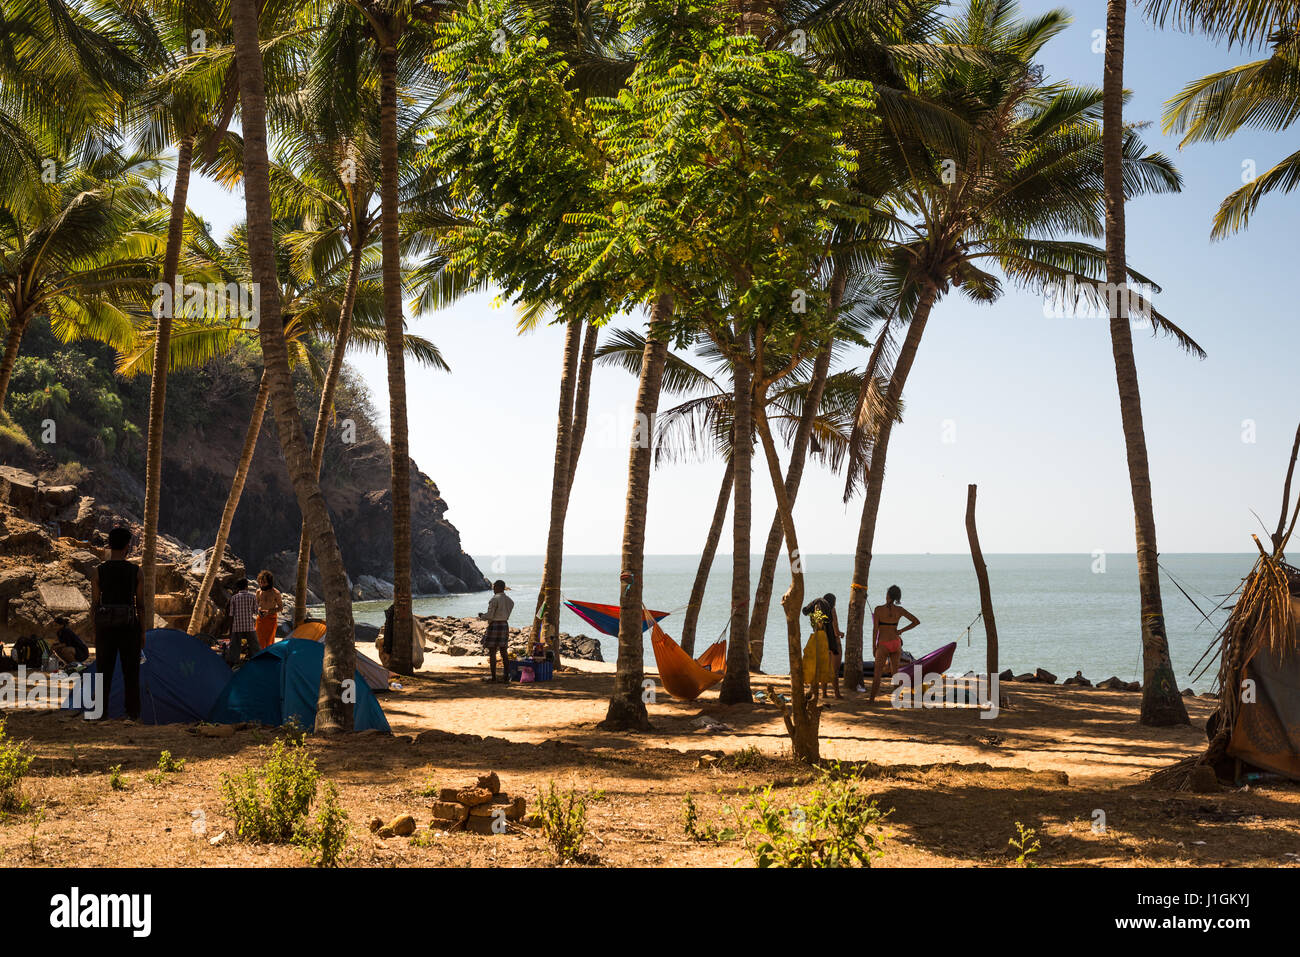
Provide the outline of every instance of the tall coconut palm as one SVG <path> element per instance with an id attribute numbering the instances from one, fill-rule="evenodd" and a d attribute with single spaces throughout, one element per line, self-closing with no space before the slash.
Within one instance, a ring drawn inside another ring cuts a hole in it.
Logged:
<path id="1" fill-rule="evenodd" d="M 323 384 L 312 442 L 312 465 L 319 476 L 335 390 L 342 368 L 357 291 L 360 285 L 365 257 L 380 233 L 381 217 L 377 205 L 378 133 L 375 113 L 356 115 L 333 115 L 333 101 L 313 94 L 286 136 L 281 161 L 273 168 L 272 187 L 277 210 L 303 218 L 303 229 L 288 237 L 298 261 L 297 271 L 309 279 L 334 271 L 345 260 L 349 265 L 337 336 Z M 431 118 L 430 107 L 421 114 L 403 117 L 398 153 L 404 168 L 402 197 L 409 201 L 415 177 L 411 168 Z M 294 616 L 296 623 L 305 618 L 311 543 L 305 523 L 299 539 Z M 322 117 L 312 111 L 324 109 L 332 114 Z M 446 369 L 439 356 L 433 364 Z"/>
<path id="2" fill-rule="evenodd" d="M 1105 216 L 1105 270 L 1108 289 L 1122 291 L 1109 299 L 1109 322 L 1135 521 L 1143 669 L 1141 723 L 1156 726 L 1190 723 L 1172 668 L 1160 589 L 1158 555 L 1150 473 L 1129 312 L 1125 225 L 1123 86 L 1126 0 L 1108 0 L 1104 58 L 1102 138 Z"/>
<path id="3" fill-rule="evenodd" d="M 1163 131 L 1183 134 L 1180 147 L 1197 142 L 1222 142 L 1245 128 L 1281 131 L 1290 129 L 1300 117 L 1300 4 L 1294 0 L 1262 0 L 1253 4 L 1215 0 L 1148 0 L 1147 6 L 1159 24 L 1171 20 L 1180 27 L 1199 30 L 1244 46 L 1267 45 L 1267 57 L 1207 75 L 1189 84 L 1166 104 Z M 1300 186 L 1300 151 L 1294 152 L 1260 174 L 1252 176 L 1225 199 L 1214 217 L 1212 237 L 1219 240 L 1245 227 L 1265 196 L 1274 192 L 1289 192 Z"/>
<path id="4" fill-rule="evenodd" d="M 154 76 L 130 105 L 130 126 L 148 148 L 161 152 L 174 144 L 176 152 L 166 244 L 160 280 L 171 287 L 169 295 L 160 298 L 155 310 L 154 338 L 156 351 L 152 365 L 149 414 L 146 432 L 146 469 L 142 524 L 141 564 L 144 620 L 152 623 L 155 590 L 158 523 L 161 492 L 162 445 L 173 311 L 171 305 L 181 301 L 184 280 L 178 275 L 196 138 L 207 129 L 214 92 L 210 83 L 196 83 L 191 75 L 177 69 L 179 58 L 186 55 L 196 23 L 211 24 L 212 10 L 198 4 L 165 0 L 128 0 L 119 7 L 123 21 L 134 29 L 137 49 Z"/>
<path id="5" fill-rule="evenodd" d="M 278 220 L 275 226 L 282 307 L 290 366 L 306 368 L 322 396 L 341 375 L 333 360 L 347 348 L 381 351 L 385 343 L 381 292 L 377 279 L 369 275 L 354 285 L 350 260 L 333 259 L 330 268 L 305 262 L 306 248 L 320 242 L 320 236 L 301 230 L 302 218 Z M 212 236 L 209 226 L 191 213 L 188 218 L 187 239 L 182 265 L 186 277 L 227 286 L 250 282 L 245 226 L 237 226 L 222 245 Z M 170 340 L 170 364 L 174 369 L 201 366 L 223 354 L 256 342 L 258 331 L 224 315 L 209 315 L 201 311 L 177 316 L 181 323 Z M 241 453 L 219 524 L 211 562 L 200 586 L 189 628 L 192 633 L 201 627 L 208 595 L 213 586 L 262 426 L 270 380 L 263 374 Z M 156 324 L 139 329 L 134 347 L 122 355 L 116 371 L 125 376 L 150 372 L 156 346 Z M 407 356 L 420 363 L 443 369 L 447 367 L 435 345 L 422 337 L 406 335 Z M 318 359 L 319 346 L 332 340 L 329 363 L 323 368 Z M 280 211 L 292 212 L 286 204 Z"/>
<path id="6" fill-rule="evenodd" d="M 364 85 L 355 70 L 359 68 L 378 80 L 381 226 L 380 230 L 388 348 L 387 355 L 389 397 L 394 567 L 394 633 L 391 639 L 391 668 L 400 673 L 411 672 L 412 610 L 411 540 L 411 485 L 405 369 L 402 342 L 404 332 L 399 194 L 400 170 L 399 97 L 432 97 L 431 76 L 424 64 L 431 27 L 450 13 L 453 6 L 443 0 L 342 0 L 330 10 L 322 42 L 331 68 L 320 75 L 344 79 L 332 89 L 336 95 L 352 99 Z"/>
<path id="7" fill-rule="evenodd" d="M 355 676 L 354 622 L 345 569 L 326 503 L 311 468 L 310 455 L 294 393 L 284 335 L 273 237 L 266 121 L 266 94 L 259 41 L 257 0 L 232 0 L 234 43 L 238 71 L 243 135 L 243 166 L 251 271 L 260 292 L 260 335 L 265 367 L 270 377 L 270 400 L 289 474 L 318 553 L 324 582 L 327 628 L 315 730 L 325 732 L 351 729 L 354 697 L 344 694 Z"/>
<path id="8" fill-rule="evenodd" d="M 896 310 L 868 360 L 869 371 L 884 367 L 891 350 L 898 349 L 884 400 L 885 408 L 897 407 L 933 306 L 954 287 L 980 302 L 998 298 L 1003 282 L 982 266 L 988 260 L 1013 282 L 1038 288 L 1070 283 L 1094 305 L 1106 301 L 1105 251 L 1077 237 L 1096 238 L 1105 234 L 1100 90 L 1044 81 L 1033 61 L 1044 44 L 1069 22 L 1059 11 L 1024 20 L 1011 0 L 974 0 L 934 35 L 936 45 L 984 50 L 981 62 L 961 64 L 899 57 L 893 65 L 902 81 L 896 88 L 878 84 L 884 122 L 860 146 L 874 161 L 864 168 L 871 193 L 880 197 L 892 231 L 881 266 L 896 292 Z M 846 627 L 845 678 L 850 690 L 860 682 L 867 589 L 874 535 L 894 417 L 886 415 L 872 433 L 862 422 L 854 440 L 871 444 Z M 1127 195 L 1178 190 L 1180 178 L 1165 156 L 1147 153 L 1133 131 L 1124 131 L 1122 184 Z M 1194 341 L 1152 307 L 1152 326 L 1195 354 L 1203 354 Z M 855 472 L 846 485 L 846 499 L 863 477 Z M 1129 268 L 1127 275 L 1149 285 L 1149 280 Z M 900 345 L 893 338 L 904 324 L 907 331 Z"/>

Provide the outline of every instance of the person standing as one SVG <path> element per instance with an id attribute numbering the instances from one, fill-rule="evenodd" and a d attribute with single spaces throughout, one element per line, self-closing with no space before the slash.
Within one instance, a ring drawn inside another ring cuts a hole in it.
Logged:
<path id="1" fill-rule="evenodd" d="M 283 594 L 275 587 L 273 576 L 269 570 L 262 570 L 257 577 L 258 581 L 256 635 L 260 648 L 266 648 L 275 641 L 280 613 L 283 609 Z"/>
<path id="2" fill-rule="evenodd" d="M 257 631 L 258 597 L 248 590 L 248 583 L 246 579 L 240 578 L 232 584 L 232 595 L 228 603 L 227 613 L 230 626 L 230 637 L 226 652 L 227 662 L 232 668 L 239 664 L 244 645 L 247 645 L 249 659 L 259 653 L 260 647 Z"/>
<path id="3" fill-rule="evenodd" d="M 836 698 L 842 698 L 838 682 L 839 670 L 842 652 L 840 643 L 843 636 L 838 625 L 834 594 L 829 593 L 819 598 L 815 599 L 801 610 L 811 619 L 812 631 L 808 646 L 812 652 L 812 664 L 805 660 L 805 682 L 813 685 L 812 697 L 816 700 L 819 696 L 826 697 L 826 684 L 831 683 Z M 822 665 L 820 659 L 823 642 L 825 647 L 826 664 Z"/>
<path id="4" fill-rule="evenodd" d="M 878 691 L 884 668 L 888 663 L 891 676 L 898 672 L 901 661 L 902 642 L 901 635 L 920 624 L 918 619 L 897 603 L 901 600 L 901 589 L 896 585 L 891 585 L 886 594 L 886 604 L 876 607 L 873 612 L 874 630 L 873 634 L 874 664 L 873 679 L 868 701 L 873 701 Z M 900 629 L 898 625 L 904 617 L 911 622 Z"/>
<path id="5" fill-rule="evenodd" d="M 486 620 L 488 624 L 484 634 L 483 644 L 488 656 L 491 675 L 484 680 L 496 682 L 496 653 L 500 654 L 502 666 L 502 682 L 509 682 L 509 671 L 507 661 L 507 648 L 509 636 L 508 620 L 514 606 L 514 601 L 505 594 L 507 584 L 502 580 L 496 580 L 493 584 L 493 595 L 489 602 L 487 612 L 478 614 L 479 620 Z"/>
<path id="6" fill-rule="evenodd" d="M 106 714 L 117 659 L 121 659 L 124 688 L 124 711 L 127 718 L 138 721 L 140 712 L 139 671 L 144 638 L 142 579 L 139 566 L 125 559 L 133 540 L 131 532 L 126 527 L 116 526 L 110 532 L 108 538 L 110 558 L 99 565 L 92 581 L 92 606 L 94 613 L 97 670 L 100 680 L 103 707 L 101 713 Z"/>

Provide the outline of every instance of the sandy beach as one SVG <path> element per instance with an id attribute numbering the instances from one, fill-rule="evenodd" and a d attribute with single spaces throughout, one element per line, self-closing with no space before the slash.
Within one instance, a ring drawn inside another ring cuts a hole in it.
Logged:
<path id="1" fill-rule="evenodd" d="M 420 673 L 381 699 L 394 733 L 306 739 L 325 777 L 337 783 L 352 826 L 351 862 L 361 865 L 545 865 L 550 852 L 537 830 L 519 826 L 498 837 L 445 832 L 431 823 L 432 794 L 494 769 L 509 792 L 532 798 L 552 781 L 587 796 L 590 863 L 630 866 L 749 865 L 741 838 L 706 843 L 688 839 L 682 828 L 683 802 L 691 794 L 705 823 L 730 827 L 753 790 L 771 785 L 775 799 L 794 803 L 812 786 L 815 773 L 791 760 L 777 707 L 760 704 L 723 708 L 708 700 L 687 703 L 660 696 L 649 708 L 654 730 L 643 734 L 609 734 L 594 727 L 605 713 L 612 664 L 578 662 L 552 683 L 503 686 L 482 682 L 484 658 L 430 655 Z M 1137 725 L 1139 694 L 1041 685 L 1007 685 L 1008 705 L 995 720 L 981 720 L 976 709 L 894 710 L 883 697 L 870 707 L 861 696 L 830 704 L 821 723 L 825 758 L 857 765 L 866 790 L 888 811 L 879 866 L 1004 866 L 1015 858 L 1007 843 L 1018 822 L 1037 830 L 1040 865 L 1294 866 L 1300 849 L 1300 791 L 1290 784 L 1200 794 L 1153 789 L 1144 774 L 1201 749 L 1212 701 L 1189 698 L 1192 726 L 1153 730 Z M 235 842 L 219 796 L 220 776 L 246 766 L 272 738 L 271 729 L 242 729 L 226 739 L 202 737 L 193 726 L 95 725 L 57 711 L 9 711 L 7 731 L 35 752 L 29 795 L 45 809 L 42 819 L 0 828 L 0 863 L 50 866 L 132 864 L 152 866 L 296 866 L 302 859 L 292 847 Z M 368 820 L 412 813 L 419 826 L 414 836 L 382 839 L 367 831 Z M 179 774 L 148 777 L 164 748 L 187 763 Z M 692 726 L 704 714 L 733 729 L 711 732 Z M 127 781 L 125 790 L 112 790 L 108 777 L 116 764 Z"/>

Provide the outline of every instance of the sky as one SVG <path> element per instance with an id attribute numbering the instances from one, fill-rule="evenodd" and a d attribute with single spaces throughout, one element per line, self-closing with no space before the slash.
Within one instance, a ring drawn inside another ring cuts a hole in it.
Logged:
<path id="1" fill-rule="evenodd" d="M 1296 148 L 1289 134 L 1245 132 L 1226 143 L 1178 148 L 1177 138 L 1160 135 L 1162 104 L 1191 80 L 1257 56 L 1171 30 L 1157 31 L 1130 6 L 1125 83 L 1133 92 L 1125 120 L 1151 122 L 1143 135 L 1149 147 L 1171 155 L 1185 180 L 1182 193 L 1136 199 L 1127 206 L 1129 262 L 1163 287 L 1156 307 L 1200 343 L 1209 357 L 1198 361 L 1167 339 L 1134 332 L 1160 549 L 1164 552 L 1253 552 L 1249 534 L 1276 523 L 1285 468 L 1296 429 L 1300 304 L 1288 284 L 1300 267 L 1294 228 L 1300 195 L 1268 197 L 1245 231 L 1219 243 L 1210 241 L 1212 216 L 1251 160 L 1263 172 Z M 966 486 L 977 482 L 980 544 L 989 553 L 1133 552 L 1133 515 L 1108 325 L 1103 318 L 1045 318 L 1043 296 L 1009 286 L 999 302 L 979 305 L 951 295 L 936 306 L 905 389 L 905 421 L 894 429 L 875 543 L 876 553 L 965 552 Z M 477 556 L 538 554 L 545 551 L 563 339 L 560 326 L 517 336 L 515 309 L 485 293 L 411 322 L 410 330 L 435 340 L 453 370 L 448 374 L 407 365 L 411 455 L 439 487 L 467 551 Z M 620 549 L 636 379 L 622 370 L 596 368 L 589 421 L 566 528 L 566 553 L 617 554 Z M 652 478 L 646 548 L 649 554 L 698 554 L 710 522 L 723 472 L 720 460 L 658 468 Z M 854 552 L 862 499 L 842 502 L 842 479 L 810 464 L 795 507 L 801 547 L 808 554 Z M 1093 32 L 1104 30 L 1104 0 L 1059 4 L 1025 0 L 1027 16 L 1063 5 L 1073 16 L 1071 27 L 1046 46 L 1042 61 L 1050 78 L 1101 86 L 1103 58 Z M 201 179 L 192 185 L 190 205 L 222 231 L 242 217 L 242 198 Z M 348 359 L 387 420 L 386 372 L 383 357 L 353 355 Z M 756 457 L 753 548 L 761 550 L 774 505 L 766 472 Z M 842 365 L 862 367 L 865 349 L 845 355 Z M 643 328 L 643 315 L 621 323 Z M 730 551 L 729 523 L 720 551 Z"/>

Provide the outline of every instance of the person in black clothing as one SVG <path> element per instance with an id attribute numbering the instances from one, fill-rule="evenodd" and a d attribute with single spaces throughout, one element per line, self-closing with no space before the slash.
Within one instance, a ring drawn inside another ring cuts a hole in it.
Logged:
<path id="1" fill-rule="evenodd" d="M 97 669 L 101 679 L 101 691 L 105 714 L 117 660 L 121 658 L 124 687 L 124 711 L 129 719 L 138 720 L 140 711 L 139 668 L 143 637 L 143 608 L 142 581 L 139 567 L 125 559 L 133 536 L 128 529 L 119 526 L 112 529 L 108 537 L 111 559 L 100 564 L 92 584 L 92 605 L 95 621 Z"/>
<path id="2" fill-rule="evenodd" d="M 71 629 L 69 621 L 66 617 L 58 617 L 54 620 L 59 627 L 52 649 L 65 663 L 86 662 L 89 656 L 89 648 L 77 633 Z"/>

